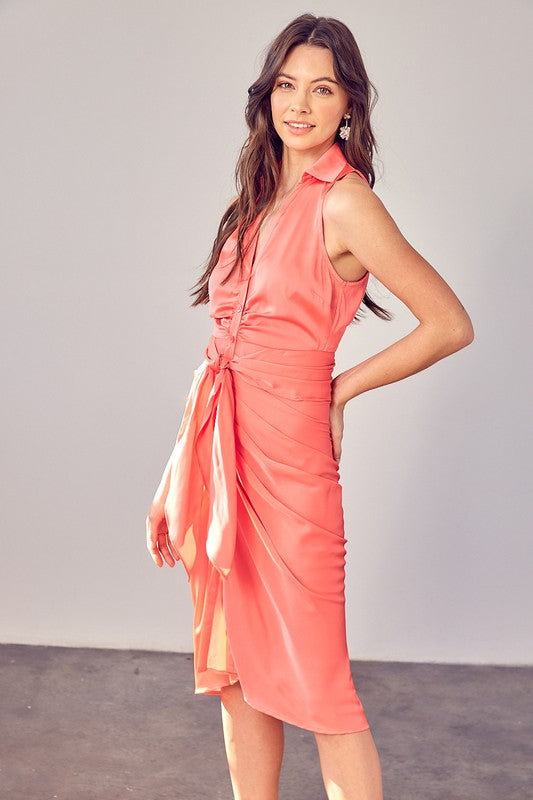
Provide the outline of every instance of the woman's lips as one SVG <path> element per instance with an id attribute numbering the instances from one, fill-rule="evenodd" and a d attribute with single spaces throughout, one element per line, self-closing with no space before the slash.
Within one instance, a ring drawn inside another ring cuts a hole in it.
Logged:
<path id="1" fill-rule="evenodd" d="M 294 125 L 292 125 L 288 122 L 284 120 L 284 124 L 288 130 L 292 133 L 297 135 L 301 135 L 309 132 L 314 129 L 315 126 L 306 124 L 302 127 Z"/>

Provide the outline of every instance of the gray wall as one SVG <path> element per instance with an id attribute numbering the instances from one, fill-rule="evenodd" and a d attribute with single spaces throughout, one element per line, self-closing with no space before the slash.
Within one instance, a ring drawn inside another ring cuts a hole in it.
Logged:
<path id="1" fill-rule="evenodd" d="M 176 436 L 193 371 L 201 362 L 211 327 L 207 307 L 190 309 L 188 293 L 210 249 L 222 211 L 233 192 L 233 167 L 246 133 L 243 116 L 247 88 L 256 76 L 263 48 L 290 19 L 306 10 L 338 17 L 351 26 L 380 97 L 372 118 L 380 147 L 376 190 L 407 238 L 448 281 L 471 315 L 477 337 L 471 346 L 406 380 L 368 392 L 348 403 L 341 466 L 347 537 L 347 624 L 351 658 L 510 664 L 532 663 L 532 638 L 526 631 L 531 514 L 525 486 L 531 461 L 530 392 L 531 240 L 526 241 L 531 212 L 531 140 L 528 56 L 533 8 L 529 2 L 359 2 L 315 3 L 311 9 L 288 1 L 259 5 L 232 1 L 222 6 L 133 0 L 26 2 L 0 4 L 2 352 L 3 364 L 1 641 L 190 651 L 192 612 L 184 568 L 156 570 L 145 548 L 145 515 Z M 367 314 L 365 323 L 348 329 L 337 353 L 337 373 L 408 334 L 418 321 L 373 277 L 368 291 L 397 316 L 391 324 Z"/>

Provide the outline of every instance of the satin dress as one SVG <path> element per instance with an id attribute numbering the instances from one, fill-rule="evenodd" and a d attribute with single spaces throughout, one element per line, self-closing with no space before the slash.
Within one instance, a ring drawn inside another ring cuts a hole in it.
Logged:
<path id="1" fill-rule="evenodd" d="M 194 609 L 193 628 L 195 694 L 220 694 L 222 686 L 240 681 L 245 700 L 254 708 L 287 722 L 314 732 L 341 733 L 361 731 L 370 727 L 351 675 L 347 647 L 345 613 L 345 580 L 346 542 L 339 468 L 333 455 L 329 413 L 336 348 L 361 303 L 370 273 L 357 281 L 342 280 L 329 261 L 323 238 L 322 207 L 325 195 L 336 180 L 355 170 L 347 161 L 337 141 L 316 160 L 270 218 L 256 254 L 256 239 L 247 253 L 242 276 L 237 267 L 227 284 L 221 284 L 235 257 L 236 231 L 229 237 L 209 278 L 209 312 L 214 324 L 201 365 L 195 370 L 175 445 L 167 466 L 169 483 L 166 510 L 171 548 L 186 570 Z M 247 232 L 246 243 L 261 220 L 261 211 Z"/>

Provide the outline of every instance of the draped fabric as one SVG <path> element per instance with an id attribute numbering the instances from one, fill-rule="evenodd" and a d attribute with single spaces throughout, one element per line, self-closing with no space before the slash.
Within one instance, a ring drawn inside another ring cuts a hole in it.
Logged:
<path id="1" fill-rule="evenodd" d="M 353 169 L 336 142 L 304 173 L 298 185 L 273 215 L 259 253 L 252 244 L 241 274 L 237 269 L 225 284 L 221 283 L 235 255 L 235 235 L 230 236 L 210 277 L 210 314 L 215 322 L 200 365 L 195 371 L 170 464 L 169 490 L 165 507 L 172 550 L 186 569 L 194 608 L 193 631 L 195 693 L 220 694 L 222 686 L 240 681 L 245 699 L 255 708 L 290 723 L 316 732 L 341 733 L 370 728 L 351 676 L 345 628 L 345 580 L 346 542 L 339 470 L 332 451 L 329 412 L 336 347 L 363 298 L 369 274 L 354 282 L 342 280 L 328 259 L 323 240 L 322 205 L 330 185 Z M 260 215 L 247 233 L 252 237 Z"/>

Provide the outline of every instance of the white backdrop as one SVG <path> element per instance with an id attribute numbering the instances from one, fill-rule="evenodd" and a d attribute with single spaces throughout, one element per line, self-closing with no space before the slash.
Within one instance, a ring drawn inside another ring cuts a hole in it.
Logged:
<path id="1" fill-rule="evenodd" d="M 246 131 L 243 117 L 247 88 L 257 75 L 263 49 L 290 19 L 308 9 L 292 2 L 203 4 L 115 0 L 35 2 L 20 0 L 0 4 L 0 156 L 2 303 L 2 532 L 0 641 L 191 651 L 192 611 L 185 568 L 156 570 L 145 548 L 145 515 L 174 442 L 194 368 L 200 364 L 211 329 L 207 306 L 191 309 L 188 293 L 209 253 L 223 208 L 234 193 L 233 170 Z M 532 663 L 533 643 L 527 624 L 531 570 L 527 481 L 531 476 L 531 252 L 531 128 L 528 57 L 533 9 L 531 2 L 362 2 L 314 2 L 313 13 L 338 17 L 351 27 L 380 96 L 372 118 L 379 146 L 376 190 L 406 237 L 452 286 L 472 317 L 476 337 L 473 344 L 421 373 L 361 395 L 348 403 L 341 466 L 347 539 L 347 622 L 350 657 L 365 659 L 516 664 Z M 335 374 L 391 344 L 418 324 L 407 308 L 371 276 L 368 292 L 397 316 L 388 324 L 367 312 L 365 322 L 348 328 L 338 351 Z"/>

